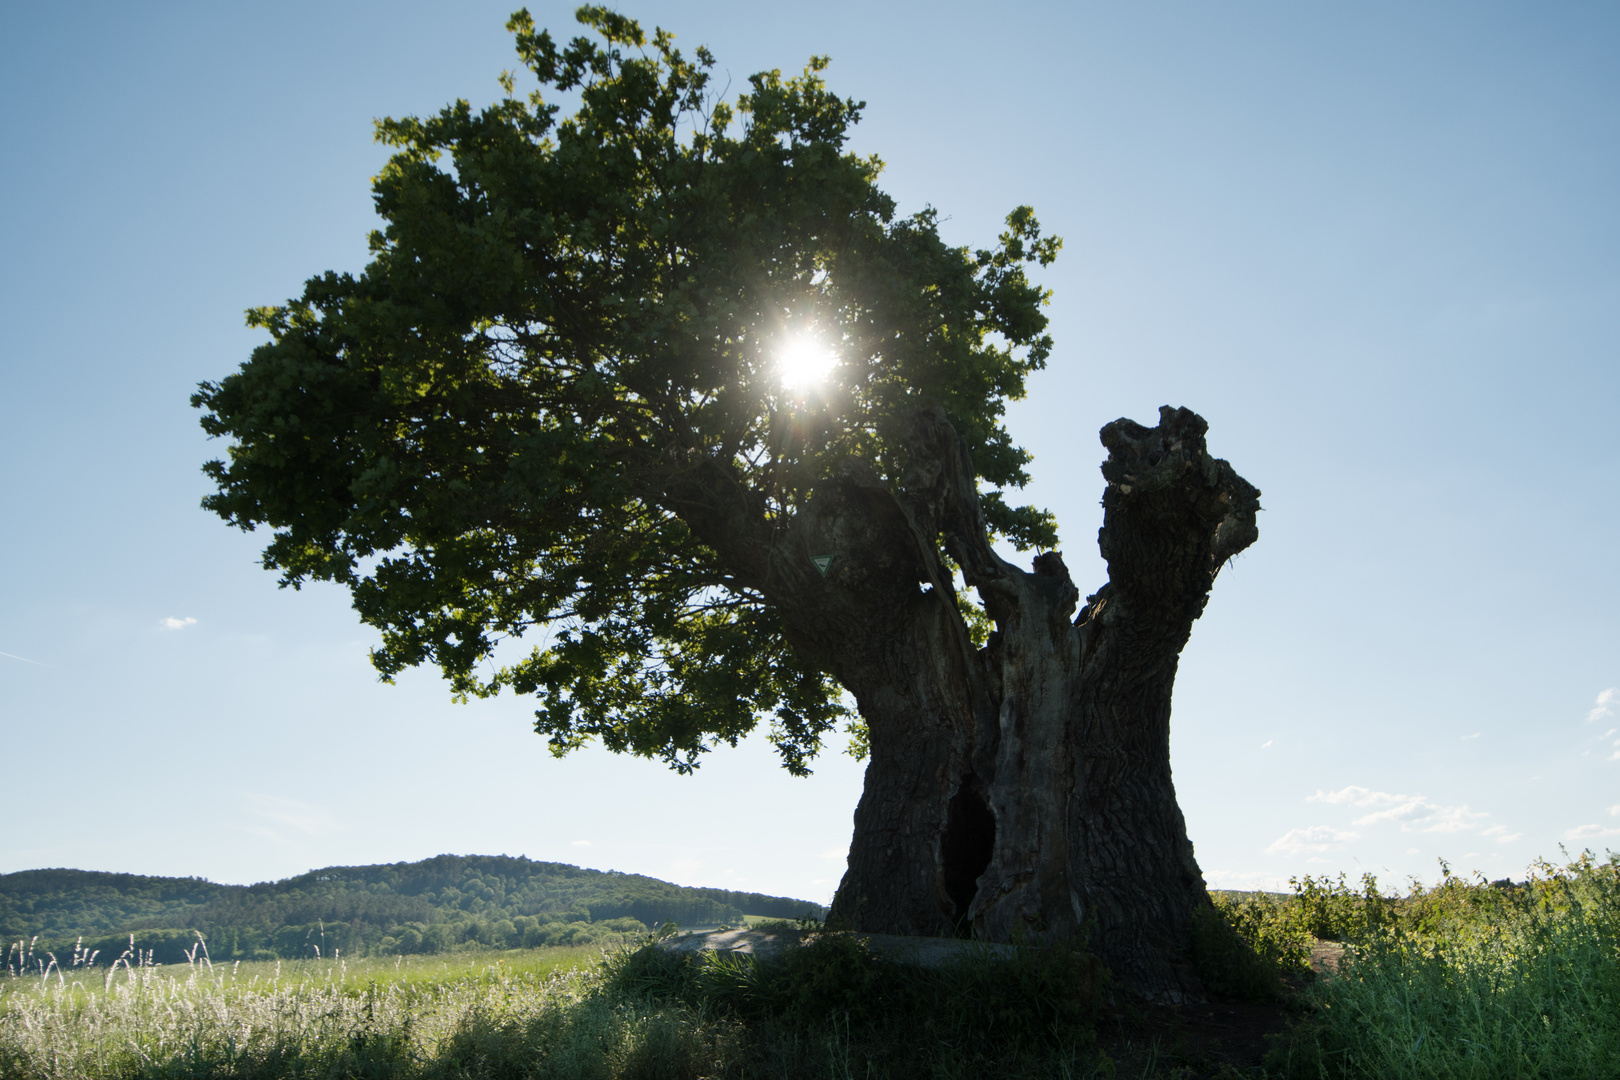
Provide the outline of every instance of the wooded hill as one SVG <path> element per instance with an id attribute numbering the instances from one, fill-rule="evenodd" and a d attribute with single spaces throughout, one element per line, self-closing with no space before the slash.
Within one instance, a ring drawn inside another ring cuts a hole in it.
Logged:
<path id="1" fill-rule="evenodd" d="M 744 914 L 790 919 L 824 915 L 824 907 L 808 901 L 721 889 L 683 887 L 645 876 L 502 856 L 439 856 L 418 862 L 321 869 L 280 881 L 244 886 L 218 884 L 199 878 L 168 878 L 62 869 L 43 869 L 0 875 L 0 948 L 39 937 L 34 955 L 50 950 L 65 964 L 79 937 L 103 965 L 119 958 L 131 937 L 159 963 L 179 963 L 201 933 L 213 961 L 342 955 L 353 956 L 610 941 L 641 934 L 668 921 L 684 925 L 740 924 Z"/>

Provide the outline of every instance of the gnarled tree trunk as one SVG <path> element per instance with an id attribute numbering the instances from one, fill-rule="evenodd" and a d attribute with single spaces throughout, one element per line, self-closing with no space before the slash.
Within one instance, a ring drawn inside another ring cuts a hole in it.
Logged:
<path id="1" fill-rule="evenodd" d="M 1122 419 L 1104 427 L 1105 522 L 1098 539 L 1111 579 L 1083 604 L 1058 552 L 1038 555 L 1030 572 L 1007 563 L 991 549 L 965 448 L 940 409 L 920 413 L 910 443 L 908 472 L 896 493 L 856 461 L 816 489 L 808 507 L 784 530 L 765 530 L 742 492 L 717 467 L 694 467 L 678 497 L 685 518 L 780 609 L 791 641 L 813 655 L 851 691 L 869 728 L 871 752 L 845 877 L 833 903 L 832 918 L 866 932 L 1037 941 L 1084 934 L 1124 988 L 1150 1000 L 1193 1001 L 1203 994 L 1187 959 L 1195 909 L 1209 900 L 1174 793 L 1169 760 L 1169 716 L 1177 660 L 1222 565 L 1257 538 L 1258 491 L 1205 449 L 1206 422 L 1189 410 L 1165 408 L 1153 429 Z M 940 556 L 941 542 L 994 620 L 996 630 L 984 648 L 973 647 Z M 813 560 L 832 556 L 824 574 Z"/>

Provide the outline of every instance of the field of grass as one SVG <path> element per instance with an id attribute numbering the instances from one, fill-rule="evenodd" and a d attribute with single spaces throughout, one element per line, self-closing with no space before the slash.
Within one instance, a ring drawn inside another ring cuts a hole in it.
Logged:
<path id="1" fill-rule="evenodd" d="M 652 947 L 538 949 L 347 962 L 339 960 L 223 965 L 80 969 L 0 977 L 0 1075 L 10 1080 L 215 1077 L 402 1078 L 475 1077 L 620 1078 L 1073 1077 L 1467 1078 L 1585 1078 L 1620 1076 L 1620 859 L 1583 857 L 1565 866 L 1540 865 L 1522 884 L 1446 879 L 1437 886 L 1386 897 L 1374 883 L 1302 879 L 1291 896 L 1224 893 L 1199 932 L 1194 959 L 1212 992 L 1273 1016 L 1282 1032 L 1262 1062 L 1173 1046 L 1169 1028 L 1109 994 L 1107 976 L 1082 948 L 1030 950 L 1011 961 L 971 955 L 953 967 L 927 972 L 893 966 L 847 935 L 828 935 L 776 962 L 674 955 Z"/>
<path id="2" fill-rule="evenodd" d="M 764 1076 L 981 1075 L 986 1067 L 1003 1076 L 1097 1075 L 1087 1011 L 1093 991 L 1080 953 L 1066 966 L 1046 956 L 1015 964 L 977 964 L 930 975 L 893 968 L 848 937 L 834 936 L 776 966 L 704 956 L 694 962 L 653 947 L 612 951 L 544 950 L 346 964 L 341 961 L 83 970 L 0 979 L 0 1076 L 15 1080 L 187 1077 L 446 1077 L 675 1078 Z"/>
<path id="3" fill-rule="evenodd" d="M 601 948 L 562 947 L 391 959 L 285 961 L 212 965 L 203 959 L 177 966 L 48 969 L 50 973 L 0 978 L 0 1076 L 12 1077 L 291 1076 L 418 1075 L 416 1066 L 441 1058 L 440 1048 L 466 1029 L 470 1018 L 567 1010 L 581 971 L 601 962 Z"/>

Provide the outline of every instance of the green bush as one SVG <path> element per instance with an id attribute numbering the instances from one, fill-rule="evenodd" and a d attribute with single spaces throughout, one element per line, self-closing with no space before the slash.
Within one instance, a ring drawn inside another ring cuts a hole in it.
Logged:
<path id="1" fill-rule="evenodd" d="M 674 954 L 652 945 L 614 957 L 608 964 L 605 991 L 652 1005 L 678 1004 L 703 1014 L 735 1017 L 755 1028 L 779 1025 L 810 1033 L 842 1029 L 871 1061 L 887 1046 L 942 1048 L 954 1056 L 983 1061 L 1001 1060 L 1090 1045 L 1095 1012 L 1105 985 L 1106 973 L 1095 957 L 1073 946 L 1021 949 L 1011 956 L 969 948 L 961 957 L 933 969 L 896 963 L 870 950 L 864 938 L 850 933 L 823 933 L 771 960 L 715 953 Z"/>
<path id="2" fill-rule="evenodd" d="M 1432 1078 L 1436 1080 L 1494 1080 L 1498 1078 L 1584 1078 L 1620 1076 L 1620 855 L 1600 863 L 1588 854 L 1561 868 L 1542 863 L 1525 884 L 1508 888 L 1446 875 L 1434 890 L 1414 886 L 1409 896 L 1377 905 L 1378 921 L 1363 919 L 1336 972 L 1316 982 L 1306 993 L 1311 1012 L 1276 1048 L 1269 1063 L 1280 1075 L 1298 1077 Z"/>
<path id="3" fill-rule="evenodd" d="M 1284 995 L 1291 980 L 1308 972 L 1311 942 L 1286 904 L 1261 894 L 1217 894 L 1212 905 L 1195 911 L 1192 958 L 1198 975 L 1206 990 L 1215 995 L 1253 1000 L 1278 1000 Z"/>

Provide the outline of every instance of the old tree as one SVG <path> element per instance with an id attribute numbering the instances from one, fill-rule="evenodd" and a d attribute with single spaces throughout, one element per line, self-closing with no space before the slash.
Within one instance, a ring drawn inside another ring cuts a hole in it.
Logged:
<path id="1" fill-rule="evenodd" d="M 578 12 L 590 32 L 560 47 L 522 11 L 509 23 L 526 69 L 572 113 L 503 74 L 504 100 L 477 112 L 461 101 L 430 118 L 379 121 L 379 137 L 396 150 L 373 188 L 381 220 L 364 273 L 312 277 L 298 300 L 249 314 L 271 336 L 238 371 L 196 393 L 207 432 L 232 440 L 205 506 L 235 525 L 274 529 L 263 560 L 289 583 L 338 581 L 382 640 L 372 659 L 383 676 L 435 663 L 458 695 L 535 694 L 537 727 L 559 754 L 592 739 L 689 770 L 709 747 L 736 741 L 763 720 L 788 769 L 803 772 L 827 735 L 849 719 L 870 754 L 849 857 L 832 918 L 870 932 L 1042 939 L 1084 934 L 1125 987 L 1169 1001 L 1200 994 L 1185 956 L 1196 911 L 1209 902 L 1172 787 L 1167 734 L 1177 659 L 1222 564 L 1256 539 L 1257 490 L 1206 451 L 1202 418 L 1167 407 L 1152 428 L 1121 419 L 1102 429 L 1107 583 L 1081 604 L 1045 513 L 1003 501 L 1030 459 L 1003 430 L 1002 412 L 1049 355 L 1043 293 L 1025 274 L 1057 253 L 1026 207 L 1012 212 L 996 247 L 975 251 L 945 245 L 930 211 L 903 218 L 876 184 L 880 164 L 844 148 L 861 106 L 828 93 L 817 57 L 799 78 L 760 73 L 732 103 L 713 90 L 707 50 L 685 58 L 669 38 L 600 8 Z M 1028 571 L 997 555 L 997 538 L 1036 555 Z"/>

